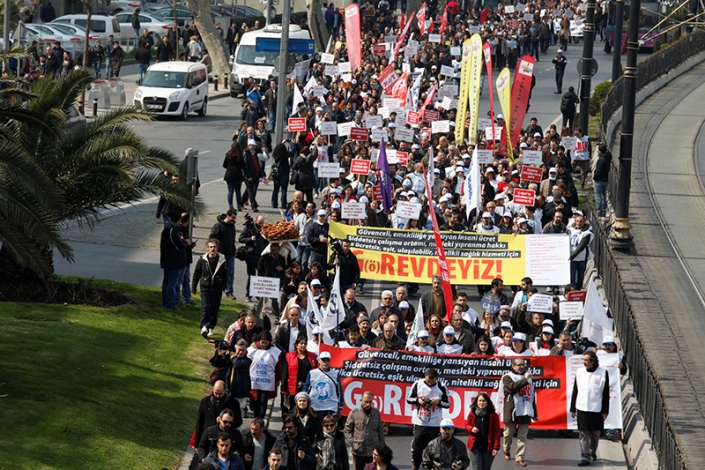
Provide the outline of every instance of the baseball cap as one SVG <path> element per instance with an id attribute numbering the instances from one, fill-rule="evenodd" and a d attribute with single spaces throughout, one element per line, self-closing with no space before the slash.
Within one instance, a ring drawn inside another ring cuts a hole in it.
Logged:
<path id="1" fill-rule="evenodd" d="M 411 188 L 412 186 L 412 184 L 410 180 L 406 179 L 407 180 L 404 180 L 402 185 L 406 188 Z"/>
<path id="2" fill-rule="evenodd" d="M 512 338 L 513 341 L 526 341 L 526 334 L 521 332 L 515 332 Z"/>
<path id="3" fill-rule="evenodd" d="M 368 322 L 369 324 L 370 320 L 369 318 L 370 317 L 362 315 L 364 316 L 359 317 L 358 322 L 358 324 L 364 322 Z"/>
<path id="4" fill-rule="evenodd" d="M 564 51 L 562 49 L 558 49 L 557 52 L 557 53 L 561 53 Z"/>
<path id="5" fill-rule="evenodd" d="M 397 127 L 395 123 L 393 122 L 388 124 L 388 128 L 392 129 Z"/>
<path id="6" fill-rule="evenodd" d="M 503 219 L 505 217 L 512 219 L 513 217 L 513 215 L 508 211 L 507 211 L 502 215 Z"/>
<path id="7" fill-rule="evenodd" d="M 603 344 L 616 344 L 615 339 L 613 336 L 604 336 L 602 343 Z"/>
<path id="8" fill-rule="evenodd" d="M 504 175 L 508 175 L 511 173 L 507 170 L 503 170 L 501 174 Z"/>
<path id="9" fill-rule="evenodd" d="M 317 212 L 317 216 L 326 216 L 327 214 L 325 210 L 321 209 Z"/>
<path id="10" fill-rule="evenodd" d="M 493 167 L 488 167 L 485 172 L 488 173 L 494 173 L 495 171 Z"/>
<path id="11" fill-rule="evenodd" d="M 448 202 L 452 200 L 452 196 L 448 193 L 445 194 L 445 195 L 440 198 L 440 202 Z"/>
<path id="12" fill-rule="evenodd" d="M 545 319 L 542 323 L 542 325 L 550 325 L 552 327 L 555 325 L 551 319 Z"/>
<path id="13" fill-rule="evenodd" d="M 579 210 L 574 210 L 573 212 L 573 216 L 584 216 L 583 212 Z"/>
<path id="14" fill-rule="evenodd" d="M 557 169 L 554 167 L 551 168 L 547 171 L 550 173 L 557 173 Z"/>
<path id="15" fill-rule="evenodd" d="M 505 321 L 500 324 L 500 328 L 506 329 L 513 330 L 511 323 L 509 321 Z"/>
<path id="16" fill-rule="evenodd" d="M 429 332 L 425 330 L 421 330 L 417 335 L 418 338 L 428 338 L 429 336 Z"/>
<path id="17" fill-rule="evenodd" d="M 453 422 L 451 419 L 445 418 L 441 420 L 440 427 L 443 428 L 453 428 L 455 427 Z"/>
<path id="18" fill-rule="evenodd" d="M 526 218 L 522 217 L 523 218 L 519 218 L 517 223 L 519 224 L 523 223 L 527 223 L 529 221 Z"/>
<path id="19" fill-rule="evenodd" d="M 331 209 L 339 209 L 341 208 L 341 204 L 337 201 L 336 201 L 331 204 Z"/>
<path id="20" fill-rule="evenodd" d="M 487 212 L 484 212 L 482 216 L 482 218 L 491 218 L 493 217 L 491 213 Z"/>
<path id="21" fill-rule="evenodd" d="M 368 197 L 366 196 L 361 196 L 358 201 L 358 202 L 363 203 L 368 203 L 369 201 Z"/>
<path id="22" fill-rule="evenodd" d="M 440 169 L 436 168 L 434 168 L 434 174 L 436 174 L 436 173 L 440 174 Z"/>
<path id="23" fill-rule="evenodd" d="M 465 159 L 470 159 L 473 157 L 470 154 L 466 153 L 464 154 L 463 154 L 462 158 Z"/>
<path id="24" fill-rule="evenodd" d="M 523 141 L 520 145 L 520 148 L 528 148 L 528 144 L 524 142 Z"/>
<path id="25" fill-rule="evenodd" d="M 312 286 L 317 286 L 315 285 L 321 286 L 321 281 L 318 279 L 313 279 L 310 284 Z"/>
<path id="26" fill-rule="evenodd" d="M 315 327 L 313 330 L 312 334 L 315 335 L 322 335 L 323 333 L 323 329 L 320 327 Z"/>
<path id="27" fill-rule="evenodd" d="M 495 196 L 494 200 L 502 200 L 506 198 L 506 195 L 502 193 L 497 193 Z"/>
<path id="28" fill-rule="evenodd" d="M 542 137 L 541 133 L 537 132 L 534 134 L 534 137 Z"/>
<path id="29" fill-rule="evenodd" d="M 451 326 L 446 326 L 443 331 L 443 334 L 450 334 L 454 335 L 455 333 L 455 331 L 453 327 Z"/>
<path id="30" fill-rule="evenodd" d="M 249 145 L 256 146 L 257 144 L 256 145 L 256 140 L 254 139 L 248 139 L 247 143 L 248 147 Z"/>
<path id="31" fill-rule="evenodd" d="M 330 352 L 326 351 L 324 351 L 320 353 L 319 358 L 320 360 L 324 360 L 326 359 L 330 360 L 331 359 L 331 355 Z"/>
<path id="32" fill-rule="evenodd" d="M 496 119 L 499 119 L 504 120 L 504 116 L 501 114 L 500 114 L 496 116 Z"/>
<path id="33" fill-rule="evenodd" d="M 409 303 L 405 301 L 401 301 L 403 302 L 400 302 L 398 307 L 399 307 L 400 311 L 402 309 L 409 309 Z"/>
<path id="34" fill-rule="evenodd" d="M 547 326 L 542 329 L 542 333 L 548 333 L 553 335 L 554 333 L 554 331 L 552 327 Z"/>

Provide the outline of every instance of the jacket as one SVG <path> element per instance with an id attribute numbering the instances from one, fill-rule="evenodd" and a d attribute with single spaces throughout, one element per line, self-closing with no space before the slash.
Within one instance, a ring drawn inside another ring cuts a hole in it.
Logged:
<path id="1" fill-rule="evenodd" d="M 241 233 L 238 239 L 239 243 L 245 244 L 247 250 L 246 261 L 248 263 L 256 264 L 260 257 L 262 252 L 267 247 L 267 241 L 262 236 L 259 230 L 254 223 L 246 224 L 245 228 Z M 252 240 L 253 236 L 255 236 L 256 240 Z"/>
<path id="2" fill-rule="evenodd" d="M 324 243 L 320 241 L 320 237 L 328 237 L 329 225 L 327 222 L 321 224 L 316 221 L 308 225 L 306 236 L 312 252 L 315 252 L 326 256 L 328 247 L 328 242 Z"/>
<path id="3" fill-rule="evenodd" d="M 274 339 L 274 343 L 277 348 L 286 353 L 290 352 L 289 349 L 290 337 L 291 333 L 290 328 L 290 321 L 284 321 L 278 326 Z M 307 332 L 305 323 L 300 320 L 298 325 L 299 331 L 298 336 L 304 336 L 308 340 Z"/>
<path id="4" fill-rule="evenodd" d="M 169 222 L 169 225 L 162 230 L 160 242 L 160 267 L 163 269 L 177 269 L 186 266 L 186 251 L 188 244 L 186 237 L 178 224 Z"/>
<path id="5" fill-rule="evenodd" d="M 233 419 L 232 428 L 239 428 L 243 422 L 239 404 L 232 395 L 227 392 L 220 403 L 216 402 L 215 396 L 211 394 L 203 398 L 200 403 L 197 418 L 195 434 L 195 442 L 200 443 L 202 437 L 209 427 L 217 424 L 217 418 L 224 409 L 230 409 L 233 413 Z"/>
<path id="6" fill-rule="evenodd" d="M 289 263 L 288 257 L 284 257 L 281 253 L 276 259 L 270 252 L 261 256 L 257 264 L 257 271 L 259 276 L 279 278 L 281 287 L 284 283 L 286 270 Z M 275 268 L 282 267 L 280 271 Z"/>
<path id="7" fill-rule="evenodd" d="M 382 420 L 380 412 L 376 408 L 372 407 L 369 414 L 359 407 L 351 411 L 347 418 L 343 431 L 347 442 L 350 446 L 353 455 L 364 457 L 371 457 L 374 449 L 377 445 L 385 443 Z"/>
<path id="8" fill-rule="evenodd" d="M 296 351 L 292 351 L 285 355 L 285 363 L 282 369 L 282 383 L 281 385 L 282 391 L 291 396 L 295 396 L 300 391 L 297 386 L 298 368 L 298 355 Z M 318 367 L 316 355 L 314 353 L 307 351 L 306 354 L 312 370 Z"/>
<path id="9" fill-rule="evenodd" d="M 240 145 L 236 141 L 231 145 L 231 149 L 226 154 L 222 166 L 226 171 L 223 179 L 227 182 L 233 184 L 245 181 L 244 180 L 242 154 Z"/>
<path id="10" fill-rule="evenodd" d="M 225 433 L 230 435 L 232 444 L 231 451 L 234 452 L 241 453 L 243 449 L 242 436 L 241 432 L 237 429 L 231 426 L 229 431 L 223 431 L 218 424 L 216 424 L 207 428 L 198 444 L 198 455 L 204 460 L 208 455 L 217 450 L 217 439 L 219 434 Z"/>
<path id="11" fill-rule="evenodd" d="M 347 449 L 344 436 L 342 432 L 336 429 L 332 439 L 332 448 L 335 457 L 324 466 L 326 458 L 323 454 L 327 448 L 326 441 L 327 437 L 322 433 L 317 436 L 314 442 L 314 448 L 317 458 L 317 470 L 349 470 L 349 461 Z"/>
<path id="12" fill-rule="evenodd" d="M 597 160 L 593 174 L 593 181 L 607 182 L 609 178 L 610 167 L 612 160 L 612 153 L 608 151 L 600 154 Z"/>
<path id="13" fill-rule="evenodd" d="M 217 217 L 217 222 L 213 227 L 209 236 L 209 238 L 214 238 L 219 240 L 220 244 L 218 251 L 225 256 L 235 256 L 236 231 L 235 224 L 230 224 L 225 222 L 225 214 L 222 214 Z"/>
<path id="14" fill-rule="evenodd" d="M 245 179 L 252 178 L 252 179 L 265 177 L 265 164 L 259 161 L 259 158 L 255 152 L 254 154 L 250 151 L 246 149 L 243 153 L 243 171 Z M 255 159 L 257 159 L 257 163 L 255 165 Z"/>
<path id="15" fill-rule="evenodd" d="M 246 398 L 250 391 L 250 375 L 249 371 L 252 361 L 246 354 L 243 358 L 237 358 L 236 356 L 232 356 L 232 365 L 230 373 L 228 388 L 231 394 L 235 398 Z"/>
<path id="16" fill-rule="evenodd" d="M 388 343 L 383 333 L 375 340 L 373 347 L 384 350 L 393 350 L 391 351 L 399 350 L 403 350 L 406 348 L 406 344 L 396 333 Z"/>
<path id="17" fill-rule="evenodd" d="M 434 311 L 434 295 L 433 291 L 429 291 L 422 294 L 420 301 L 422 305 L 424 314 L 424 322 Z M 441 293 L 441 316 L 445 317 L 447 312 L 445 304 L 445 296 Z"/>
<path id="18" fill-rule="evenodd" d="M 225 256 L 220 253 L 217 254 L 218 260 L 215 271 L 211 271 L 208 254 L 206 253 L 197 261 L 193 276 L 192 287 L 192 292 L 196 292 L 200 281 L 201 290 L 213 292 L 220 292 L 224 290 L 228 275 L 228 271 L 225 262 Z"/>
<path id="19" fill-rule="evenodd" d="M 360 270 L 357 257 L 350 251 L 346 254 L 338 253 L 334 251 L 331 257 L 328 265 L 328 269 L 335 269 L 333 264 L 337 256 L 338 262 L 339 262 L 338 266 L 340 270 L 340 283 L 341 289 L 345 286 L 350 286 L 359 282 L 360 274 Z"/>
<path id="20" fill-rule="evenodd" d="M 515 382 L 509 373 L 502 377 L 502 382 L 504 398 L 504 404 L 503 421 L 505 422 L 512 421 L 523 424 L 530 424 L 532 418 L 534 419 L 538 419 L 537 410 L 535 400 L 535 392 L 533 392 L 533 416 L 518 416 L 514 417 L 515 403 L 514 394 L 518 393 L 521 389 L 529 384 L 528 379 L 523 377 Z"/>
<path id="21" fill-rule="evenodd" d="M 138 64 L 149 64 L 152 58 L 150 49 L 143 47 L 139 47 L 135 53 L 135 59 Z"/>
<path id="22" fill-rule="evenodd" d="M 255 451 L 254 440 L 250 432 L 242 432 L 242 438 L 243 448 L 242 455 L 249 455 L 253 457 Z M 268 430 L 264 429 L 265 444 L 264 445 L 264 459 L 266 464 L 269 451 L 275 446 L 276 438 L 272 436 Z M 245 461 L 245 470 L 251 470 L 253 465 L 252 459 L 249 462 Z"/>
<path id="23" fill-rule="evenodd" d="M 314 159 L 312 155 L 307 156 L 303 155 L 299 155 L 294 162 L 291 168 L 292 172 L 299 172 L 298 180 L 295 185 L 296 190 L 304 191 L 315 188 L 316 180 L 313 165 Z"/>
<path id="24" fill-rule="evenodd" d="M 466 469 L 470 463 L 466 448 L 459 439 L 453 437 L 447 442 L 440 436 L 431 441 L 423 452 L 422 463 L 423 470 L 451 470 L 453 462 L 460 459 L 462 470 Z"/>
<path id="25" fill-rule="evenodd" d="M 487 449 L 488 454 L 493 450 L 500 450 L 501 434 L 499 416 L 496 412 L 492 413 L 488 413 L 489 421 L 489 427 Z M 475 425 L 476 416 L 475 412 L 471 410 L 468 415 L 465 427 L 468 433 L 467 448 L 471 450 L 473 449 L 477 435 L 471 431 Z"/>
<path id="26" fill-rule="evenodd" d="M 229 457 L 229 463 L 225 470 L 244 470 L 244 463 L 242 459 L 232 451 Z M 205 458 L 204 462 L 213 464 L 216 468 L 220 468 L 217 450 Z"/>
<path id="27" fill-rule="evenodd" d="M 282 432 L 274 445 L 282 451 L 283 464 L 285 464 L 288 470 L 315 470 L 316 466 L 316 459 L 314 451 L 308 439 L 301 434 L 300 428 L 295 442 L 290 442 L 286 432 Z M 302 450 L 305 455 L 304 459 L 299 459 L 297 455 L 298 450 Z M 294 465 L 289 465 L 290 457 Z"/>

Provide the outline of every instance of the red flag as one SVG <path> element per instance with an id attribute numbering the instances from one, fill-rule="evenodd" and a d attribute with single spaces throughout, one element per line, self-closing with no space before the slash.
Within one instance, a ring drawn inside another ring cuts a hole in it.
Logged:
<path id="1" fill-rule="evenodd" d="M 512 87 L 511 100 L 511 121 L 510 125 L 511 135 L 511 140 L 509 145 L 515 145 L 518 140 L 524 121 L 531 92 L 532 78 L 534 70 L 535 60 L 533 57 L 527 54 L 522 57 L 517 67 Z"/>
<path id="2" fill-rule="evenodd" d="M 433 104 L 433 99 L 434 101 L 435 94 L 437 87 L 437 82 L 436 82 L 430 92 L 428 93 L 427 98 L 422 105 L 421 110 L 426 109 L 427 106 Z"/>
<path id="3" fill-rule="evenodd" d="M 417 20 L 419 29 L 419 36 L 423 36 L 425 31 L 426 9 L 426 3 L 424 2 L 421 7 L 418 11 L 416 15 Z"/>
<path id="4" fill-rule="evenodd" d="M 350 64 L 353 71 L 355 71 L 362 63 L 360 21 L 360 10 L 358 4 L 351 4 L 345 8 L 345 20 L 346 42 L 349 55 Z"/>
<path id="5" fill-rule="evenodd" d="M 487 7 L 481 12 L 480 17 L 480 21 L 481 23 L 485 23 L 487 21 L 490 11 L 490 9 L 491 8 Z"/>
<path id="6" fill-rule="evenodd" d="M 435 26 L 435 21 L 432 20 L 430 23 L 429 28 L 428 26 L 428 31 L 426 31 L 430 34 L 433 33 Z"/>
<path id="7" fill-rule="evenodd" d="M 409 16 L 409 20 L 402 30 L 398 38 L 397 39 L 397 43 L 395 47 L 394 54 L 395 58 L 398 54 L 401 47 L 404 42 L 405 37 L 408 31 L 408 30 L 412 23 L 411 19 L 414 15 L 414 13 L 413 13 Z"/>
<path id="8" fill-rule="evenodd" d="M 399 29 L 400 31 L 404 29 L 405 20 L 405 16 L 404 12 L 402 12 L 400 22 Z"/>
<path id="9" fill-rule="evenodd" d="M 400 106 L 406 106 L 406 100 L 408 92 L 408 81 L 409 73 L 405 71 L 400 78 L 392 85 L 390 92 L 390 97 L 400 99 Z"/>
<path id="10" fill-rule="evenodd" d="M 432 207 L 429 212 L 431 217 L 439 266 L 443 289 L 446 312 L 445 321 L 450 323 L 453 306 L 453 299 L 448 267 L 446 257 L 435 211 Z M 429 166 L 431 177 L 429 177 L 424 165 L 424 173 L 426 175 L 426 196 L 428 201 L 432 201 L 433 197 L 431 187 L 432 187 L 433 169 L 434 164 L 432 147 L 430 147 L 429 158 Z"/>
<path id="11" fill-rule="evenodd" d="M 311 129 L 310 131 L 310 128 L 305 138 L 305 141 L 310 144 L 314 139 L 314 135 Z"/>
<path id="12" fill-rule="evenodd" d="M 443 34 L 448 22 L 448 17 L 447 13 L 448 11 L 448 7 L 447 4 L 444 10 L 442 21 L 439 30 L 439 34 Z"/>
<path id="13" fill-rule="evenodd" d="M 486 41 L 483 46 L 484 57 L 486 68 L 488 81 L 490 85 L 489 87 L 490 107 L 490 113 L 492 117 L 492 132 L 494 137 L 495 131 L 495 117 L 493 95 L 493 82 L 494 84 L 492 73 L 492 55 L 491 50 L 492 46 Z M 487 142 L 491 149 L 494 147 L 494 140 L 487 141 Z"/>

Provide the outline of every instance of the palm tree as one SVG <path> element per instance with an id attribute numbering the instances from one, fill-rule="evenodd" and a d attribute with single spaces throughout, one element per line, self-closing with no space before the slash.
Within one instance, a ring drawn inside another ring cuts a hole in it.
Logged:
<path id="1" fill-rule="evenodd" d="M 13 155 L 44 177 L 42 189 L 54 192 L 42 200 L 49 204 L 52 217 L 47 220 L 56 227 L 71 222 L 92 224 L 99 216 L 99 210 L 120 204 L 134 202 L 149 194 L 163 196 L 196 214 L 203 209 L 199 201 L 192 207 L 190 189 L 184 184 L 173 185 L 168 178 L 162 176 L 163 171 L 178 173 L 178 163 L 174 155 L 165 150 L 152 147 L 128 124 L 134 122 L 146 122 L 152 119 L 150 115 L 130 106 L 116 108 L 73 129 L 66 130 L 67 115 L 79 95 L 92 80 L 92 74 L 86 70 L 77 70 L 62 79 L 41 78 L 29 89 L 30 95 L 22 119 L 8 122 L 0 133 L 0 142 L 15 149 Z M 54 241 L 42 237 L 19 237 L 42 248 L 56 247 L 61 255 L 70 260 L 71 252 L 59 237 Z M 13 251 L 7 250 L 13 260 L 44 278 L 47 270 L 40 270 Z M 6 123 L 4 110 L 0 106 L 0 119 Z M 4 234 L 0 230 L 0 240 L 5 244 Z M 42 125 L 37 125 L 36 117 L 41 117 Z M 0 188 L 3 183 L 0 173 Z"/>

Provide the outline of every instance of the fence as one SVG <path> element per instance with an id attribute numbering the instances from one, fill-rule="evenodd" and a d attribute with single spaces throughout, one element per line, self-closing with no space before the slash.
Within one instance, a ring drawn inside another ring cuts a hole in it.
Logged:
<path id="1" fill-rule="evenodd" d="M 615 256 L 620 256 L 608 247 L 608 235 L 600 224 L 593 224 L 595 264 L 602 277 L 603 286 L 615 321 L 615 330 L 619 335 L 626 360 L 631 368 L 631 377 L 646 427 L 652 440 L 653 446 L 659 457 L 660 468 L 668 470 L 685 470 L 689 468 L 686 458 L 670 419 L 659 378 L 649 361 L 641 341 L 637 322 L 621 278 L 618 265 Z M 683 38 L 638 64 L 637 90 L 641 89 L 695 55 L 705 50 L 705 31 L 699 30 Z M 600 124 L 600 136 L 603 142 L 610 143 L 612 138 L 608 131 L 610 123 L 623 104 L 623 79 L 619 78 L 613 85 L 609 91 L 602 106 Z M 613 200 L 612 195 L 617 193 L 620 167 L 618 159 L 614 159 L 608 187 L 608 197 Z M 588 205 L 588 211 L 592 213 L 592 206 Z"/>

